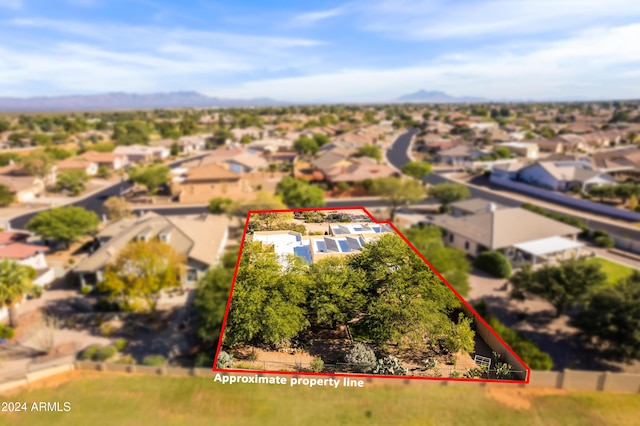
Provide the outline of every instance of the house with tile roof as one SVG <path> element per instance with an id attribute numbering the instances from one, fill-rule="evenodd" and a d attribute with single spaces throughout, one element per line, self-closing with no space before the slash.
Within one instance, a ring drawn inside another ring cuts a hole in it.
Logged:
<path id="1" fill-rule="evenodd" d="M 228 236 L 229 219 L 223 215 L 175 216 L 162 216 L 151 212 L 137 218 L 126 218 L 110 224 L 95 237 L 99 242 L 98 248 L 90 255 L 77 264 L 73 271 L 79 276 L 82 285 L 92 285 L 103 280 L 105 268 L 110 262 L 114 262 L 123 248 L 132 241 L 149 241 L 153 239 L 159 239 L 167 243 L 178 253 L 183 255 L 186 259 L 186 275 L 183 279 L 185 285 L 194 285 L 197 281 L 207 270 L 218 262 L 223 252 Z"/>
<path id="2" fill-rule="evenodd" d="M 0 232 L 0 259 L 9 259 L 14 261 L 19 264 L 33 268 L 36 272 L 36 276 L 32 284 L 43 287 L 49 285 L 55 278 L 55 272 L 49 267 L 44 254 L 49 250 L 47 246 L 29 243 L 28 241 L 30 234 L 19 232 L 4 231 L 6 232 Z"/>
<path id="3" fill-rule="evenodd" d="M 577 186 L 582 191 L 587 191 L 590 187 L 616 183 L 616 179 L 611 175 L 593 169 L 583 162 L 579 161 L 561 161 L 557 162 L 549 161 L 542 161 L 525 167 L 519 170 L 517 177 L 519 181 L 561 192 L 568 191 Z"/>

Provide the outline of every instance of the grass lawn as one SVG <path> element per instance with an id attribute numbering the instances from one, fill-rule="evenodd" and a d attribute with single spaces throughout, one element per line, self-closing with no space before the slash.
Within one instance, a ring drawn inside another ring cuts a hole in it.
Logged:
<path id="1" fill-rule="evenodd" d="M 54 401 L 71 403 L 71 411 L 67 413 L 2 413 L 0 424 L 25 425 L 162 425 L 169 424 L 192 425 L 337 425 L 353 424 L 384 425 L 611 425 L 636 424 L 640 415 L 640 395 L 590 392 L 570 392 L 532 388 L 452 385 L 429 383 L 392 384 L 366 383 L 364 388 L 317 388 L 248 384 L 221 385 L 212 378 L 140 376 L 130 376 L 91 372 L 74 372 L 51 379 L 49 384 L 35 384 L 36 388 L 1 397 L 2 401 Z"/>
<path id="2" fill-rule="evenodd" d="M 634 269 L 630 267 L 599 257 L 595 257 L 587 260 L 587 262 L 592 263 L 596 263 L 600 264 L 602 270 L 607 276 L 607 280 L 609 284 L 615 284 L 621 279 L 625 278 L 629 276 L 633 273 Z"/>

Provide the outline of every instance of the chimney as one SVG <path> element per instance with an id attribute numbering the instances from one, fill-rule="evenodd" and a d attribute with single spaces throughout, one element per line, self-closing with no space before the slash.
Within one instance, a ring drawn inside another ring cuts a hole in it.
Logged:
<path id="1" fill-rule="evenodd" d="M 491 202 L 490 201 L 487 205 L 487 212 L 495 212 L 497 209 L 497 207 L 495 203 Z"/>

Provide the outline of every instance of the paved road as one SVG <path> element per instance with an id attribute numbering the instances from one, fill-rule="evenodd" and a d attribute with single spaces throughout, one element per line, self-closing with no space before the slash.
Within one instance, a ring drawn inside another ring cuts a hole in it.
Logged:
<path id="1" fill-rule="evenodd" d="M 124 191 L 133 186 L 129 181 L 122 181 L 95 193 L 88 197 L 73 203 L 71 205 L 82 207 L 88 210 L 96 212 L 99 215 L 101 215 L 101 209 L 102 205 L 106 199 L 112 196 L 117 196 L 121 195 L 121 191 Z M 24 229 L 24 227 L 32 217 L 33 217 L 40 212 L 38 211 L 12 218 L 11 223 L 12 228 L 17 229 Z M 201 155 L 179 160 L 168 164 L 171 167 L 178 167 L 183 163 L 189 161 L 208 155 L 207 153 Z"/>
<path id="2" fill-rule="evenodd" d="M 387 150 L 387 159 L 393 166 L 400 170 L 407 163 L 411 161 L 411 160 L 408 154 L 412 138 L 419 131 L 416 129 L 411 129 L 399 136 Z"/>

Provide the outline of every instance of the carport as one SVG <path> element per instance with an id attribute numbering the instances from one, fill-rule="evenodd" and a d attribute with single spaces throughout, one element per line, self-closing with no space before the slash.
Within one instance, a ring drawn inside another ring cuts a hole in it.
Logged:
<path id="1" fill-rule="evenodd" d="M 579 242 L 560 237 L 550 237 L 513 245 L 516 250 L 516 259 L 520 258 L 522 253 L 526 254 L 530 256 L 532 265 L 535 266 L 537 262 L 538 258 L 542 258 L 547 262 L 550 255 L 562 254 L 562 260 L 566 259 L 569 252 L 574 251 L 575 255 L 579 256 L 583 244 Z"/>

